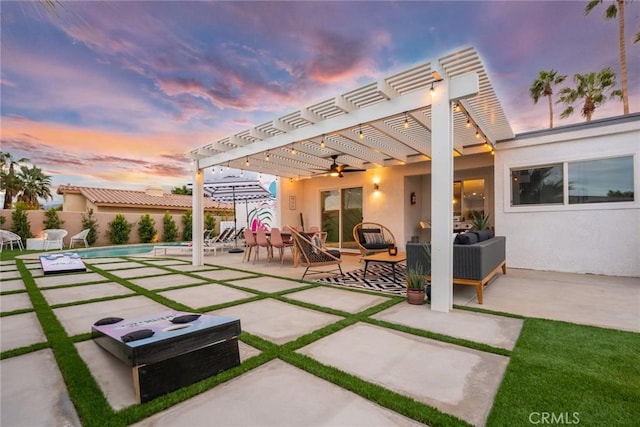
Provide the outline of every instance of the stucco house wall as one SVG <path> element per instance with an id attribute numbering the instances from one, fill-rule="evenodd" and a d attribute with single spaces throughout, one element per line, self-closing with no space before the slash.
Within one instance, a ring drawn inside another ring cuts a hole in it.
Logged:
<path id="1" fill-rule="evenodd" d="M 640 202 L 638 193 L 640 182 L 640 114 L 616 118 L 519 135 L 513 140 L 499 143 L 495 154 L 496 210 L 496 233 L 507 236 L 507 263 L 510 267 L 566 272 L 602 274 L 620 276 L 640 276 Z M 541 205 L 511 206 L 511 168 L 547 165 L 556 163 L 616 157 L 629 155 L 634 157 L 634 188 L 635 200 L 631 202 L 597 203 L 570 205 Z"/>

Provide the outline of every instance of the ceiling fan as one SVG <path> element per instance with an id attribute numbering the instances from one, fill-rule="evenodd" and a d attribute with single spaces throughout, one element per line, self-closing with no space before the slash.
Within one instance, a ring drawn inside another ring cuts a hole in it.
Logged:
<path id="1" fill-rule="evenodd" d="M 361 172 L 366 170 L 364 169 L 358 169 L 348 168 L 349 165 L 345 164 L 338 164 L 337 159 L 338 155 L 333 155 L 329 156 L 333 161 L 332 165 L 327 169 L 322 169 L 323 174 L 327 173 L 331 176 L 336 176 L 342 178 L 344 173 L 351 172 Z"/>

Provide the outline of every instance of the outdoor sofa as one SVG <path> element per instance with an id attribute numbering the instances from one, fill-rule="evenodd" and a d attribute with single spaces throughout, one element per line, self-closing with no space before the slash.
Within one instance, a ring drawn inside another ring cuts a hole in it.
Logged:
<path id="1" fill-rule="evenodd" d="M 482 230 L 458 234 L 454 240 L 453 249 L 453 284 L 475 286 L 479 305 L 483 303 L 483 286 L 491 280 L 501 268 L 506 275 L 506 238 L 502 236 L 494 236 L 493 230 Z M 425 247 L 431 243 L 416 243 L 406 242 L 407 270 L 419 268 L 430 278 L 431 265 L 425 254 Z"/>

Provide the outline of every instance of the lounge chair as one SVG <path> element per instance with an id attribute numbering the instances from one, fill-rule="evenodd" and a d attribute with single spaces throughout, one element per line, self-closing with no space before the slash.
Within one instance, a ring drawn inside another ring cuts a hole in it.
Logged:
<path id="1" fill-rule="evenodd" d="M 390 248 L 396 247 L 396 241 L 394 236 L 388 228 L 381 224 L 370 222 L 362 222 L 353 227 L 353 236 L 355 241 L 358 245 L 362 257 L 376 253 L 387 251 Z"/>
<path id="2" fill-rule="evenodd" d="M 76 234 L 70 238 L 69 247 L 70 248 L 74 247 L 75 242 L 79 242 L 84 243 L 85 248 L 86 247 L 90 246 L 89 245 L 87 241 L 87 237 L 90 231 L 90 229 L 85 229 L 78 233 Z"/>
<path id="3" fill-rule="evenodd" d="M 63 229 L 48 229 L 43 231 L 44 237 L 45 238 L 43 246 L 44 250 L 55 249 L 64 249 L 64 243 L 63 239 L 69 233 Z"/>
<path id="4" fill-rule="evenodd" d="M 307 267 L 301 279 L 303 281 L 307 273 L 316 274 L 325 274 L 339 271 L 339 275 L 344 275 L 340 265 L 342 261 L 338 250 L 326 249 L 316 245 L 306 236 L 297 231 L 293 227 L 288 226 L 291 232 L 300 257 L 300 262 Z M 337 266 L 337 269 L 329 270 L 311 270 L 312 267 L 326 266 L 331 265 Z"/>
<path id="5" fill-rule="evenodd" d="M 4 246 L 9 246 L 13 251 L 13 245 L 16 244 L 19 250 L 24 250 L 24 246 L 22 242 L 22 238 L 18 235 L 10 231 L 4 230 L 0 230 L 0 252 Z"/>

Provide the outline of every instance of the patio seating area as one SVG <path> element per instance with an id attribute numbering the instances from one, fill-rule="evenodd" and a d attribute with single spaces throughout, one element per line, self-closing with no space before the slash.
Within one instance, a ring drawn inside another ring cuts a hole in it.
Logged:
<path id="1" fill-rule="evenodd" d="M 429 310 L 427 306 L 409 306 L 401 296 L 298 281 L 301 270 L 288 263 L 243 263 L 243 255 L 223 252 L 199 268 L 191 265 L 189 256 L 147 256 L 86 259 L 87 273 L 44 276 L 36 256 L 1 263 L 2 323 L 2 425 L 96 424 L 99 416 L 111 416 L 115 424 L 156 425 L 209 425 L 213 413 L 219 425 L 418 425 L 438 423 L 444 425 L 487 425 L 510 360 L 522 332 L 523 319 L 497 314 L 510 313 L 640 332 L 637 303 L 640 292 L 639 279 L 572 275 L 511 269 L 508 276 L 500 275 L 486 287 L 484 308 L 496 313 L 481 313 L 460 309 L 478 307 L 472 287 L 456 285 L 453 299 L 459 308 L 445 314 Z M 99 348 L 87 335 L 96 319 L 113 316 L 126 318 L 170 309 L 233 317 L 241 319 L 240 366 L 165 396 L 170 403 L 166 410 L 155 413 L 154 406 L 136 404 L 130 368 Z M 358 256 L 342 255 L 344 272 L 363 268 Z M 39 302 L 38 313 L 49 321 L 40 323 L 28 293 Z M 374 401 L 365 398 L 369 395 L 390 396 Z M 72 346 L 78 354 L 68 354 Z M 64 359 L 54 356 L 64 351 Z"/>

